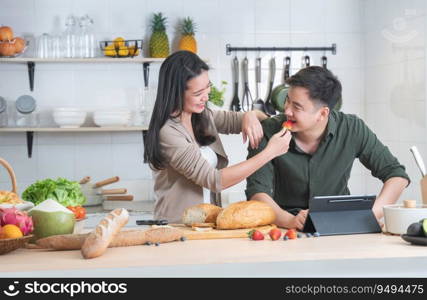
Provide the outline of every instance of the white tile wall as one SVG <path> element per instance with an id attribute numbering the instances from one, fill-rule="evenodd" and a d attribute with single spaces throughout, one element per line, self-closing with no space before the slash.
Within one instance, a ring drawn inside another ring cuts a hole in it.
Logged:
<path id="1" fill-rule="evenodd" d="M 210 74 L 211 80 L 218 85 L 222 79 L 228 81 L 226 96 L 226 107 L 230 104 L 232 92 L 230 73 L 230 63 L 232 56 L 225 55 L 225 45 L 240 46 L 327 46 L 337 42 L 338 50 L 336 57 L 327 52 L 330 69 L 338 75 L 344 86 L 344 111 L 364 115 L 364 95 L 365 83 L 372 84 L 365 77 L 364 51 L 365 35 L 364 14 L 375 20 L 367 11 L 371 6 L 377 8 L 368 1 L 352 0 L 324 0 L 320 1 L 298 0 L 159 0 L 155 1 L 141 0 L 104 1 L 100 0 L 85 1 L 63 0 L 29 0 L 21 1 L 1 0 L 0 23 L 12 26 L 17 34 L 32 33 L 37 36 L 43 32 L 54 33 L 59 29 L 64 30 L 65 18 L 70 14 L 82 15 L 87 13 L 94 18 L 97 37 L 101 39 L 110 39 L 120 35 L 126 38 L 143 38 L 148 42 L 150 21 L 153 13 L 161 11 L 168 17 L 168 31 L 170 42 L 176 41 L 175 29 L 180 18 L 192 16 L 198 24 L 199 55 L 207 60 L 212 68 Z M 46 177 L 67 176 L 77 180 L 86 175 L 98 180 L 117 175 L 123 179 L 117 185 L 130 185 L 137 199 L 148 199 L 152 197 L 150 181 L 151 172 L 147 166 L 142 164 L 142 138 L 140 133 L 68 134 L 36 134 L 32 159 L 26 158 L 25 134 L 0 134 L 0 156 L 10 160 L 16 170 L 21 190 L 35 180 Z M 55 106 L 75 105 L 91 109 L 128 105 L 134 101 L 136 89 L 142 86 L 142 67 L 138 65 L 78 64 L 40 64 L 36 65 L 35 92 L 29 92 L 27 73 L 24 65 L 2 65 L 0 67 L 0 95 L 12 101 L 22 94 L 31 94 L 38 100 L 40 109 L 50 109 Z M 232 164 L 246 159 L 246 145 L 241 144 L 241 136 L 227 136 L 222 139 Z M 350 183 L 352 192 L 365 190 L 362 168 L 356 162 L 353 172 L 356 176 Z M 231 188 L 224 195 L 224 199 L 235 201 L 243 199 L 245 182 Z M 263 83 L 260 95 L 265 96 L 268 60 L 273 53 L 263 53 Z M 281 69 L 284 53 L 276 53 L 277 61 L 276 86 L 281 80 Z M 150 86 L 155 88 L 159 65 L 151 64 Z M 292 53 L 293 73 L 300 67 L 302 53 Z M 253 64 L 255 53 L 247 53 L 250 60 L 250 84 L 254 95 Z M 9 184 L 5 175 L 0 171 L 0 189 Z M 312 64 L 318 64 L 321 53 L 308 53 L 312 58 Z M 245 53 L 237 53 L 241 60 Z M 388 100 L 384 97 L 380 100 L 384 102 Z"/>

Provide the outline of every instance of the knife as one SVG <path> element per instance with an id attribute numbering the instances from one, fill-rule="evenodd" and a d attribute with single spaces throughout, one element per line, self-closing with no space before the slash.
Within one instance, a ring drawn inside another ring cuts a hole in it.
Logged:
<path id="1" fill-rule="evenodd" d="M 136 224 L 139 225 L 167 225 L 168 223 L 168 221 L 164 219 L 160 219 L 162 220 L 136 220 Z"/>
<path id="2" fill-rule="evenodd" d="M 420 170 L 423 177 L 426 176 L 426 168 L 423 160 L 416 146 L 412 146 L 410 149 L 413 155 L 417 165 Z"/>

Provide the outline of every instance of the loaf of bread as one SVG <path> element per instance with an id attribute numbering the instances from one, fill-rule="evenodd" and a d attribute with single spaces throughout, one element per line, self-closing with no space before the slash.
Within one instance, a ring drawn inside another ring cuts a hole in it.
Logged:
<path id="1" fill-rule="evenodd" d="M 274 212 L 272 208 L 267 204 L 260 201 L 251 200 L 249 201 L 243 201 L 234 203 L 223 209 L 218 216 L 216 222 L 216 229 L 232 229 L 251 228 L 270 224 L 274 222 L 276 217 Z"/>
<path id="2" fill-rule="evenodd" d="M 84 258 L 88 259 L 97 257 L 101 255 L 105 252 L 108 247 L 110 243 L 118 233 L 123 226 L 127 223 L 129 218 L 129 214 L 127 210 L 122 208 L 117 208 L 111 212 L 105 217 L 101 221 L 89 235 L 85 240 L 82 246 L 81 251 Z"/>
<path id="3" fill-rule="evenodd" d="M 156 243 L 164 243 L 178 240 L 183 236 L 183 232 L 177 228 L 167 227 L 157 227 L 159 228 L 147 229 L 149 230 L 138 229 L 124 230 L 119 232 L 112 240 L 108 247 L 120 247 L 142 245 L 147 242 Z M 72 234 L 56 235 L 36 240 L 36 245 L 40 248 L 56 250 L 80 250 L 82 247 L 84 242 L 89 235 L 89 233 L 85 234 Z"/>
<path id="4" fill-rule="evenodd" d="M 190 226 L 195 223 L 215 223 L 218 215 L 222 210 L 222 208 L 218 206 L 206 203 L 202 203 L 188 208 L 184 212 L 182 218 L 182 222 L 186 225 Z"/>

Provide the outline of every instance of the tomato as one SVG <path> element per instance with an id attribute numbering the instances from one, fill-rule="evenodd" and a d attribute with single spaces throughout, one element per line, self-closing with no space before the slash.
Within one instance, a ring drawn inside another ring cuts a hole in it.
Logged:
<path id="1" fill-rule="evenodd" d="M 67 206 L 67 208 L 73 212 L 77 220 L 84 219 L 86 216 L 86 209 L 84 207 L 80 206 Z"/>

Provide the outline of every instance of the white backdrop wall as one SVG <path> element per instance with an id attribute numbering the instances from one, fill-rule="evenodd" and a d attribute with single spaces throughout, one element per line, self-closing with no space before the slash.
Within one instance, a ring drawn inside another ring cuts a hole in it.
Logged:
<path id="1" fill-rule="evenodd" d="M 70 14 L 81 16 L 87 12 L 94 20 L 97 39 L 110 39 L 120 36 L 130 39 L 143 38 L 148 42 L 149 32 L 149 21 L 153 13 L 161 11 L 168 17 L 168 32 L 171 42 L 176 43 L 175 26 L 182 17 L 191 16 L 198 25 L 197 37 L 200 56 L 208 61 L 212 69 L 210 75 L 212 82 L 218 86 L 222 79 L 228 82 L 224 108 L 228 108 L 232 96 L 231 77 L 231 56 L 226 55 L 224 46 L 228 43 L 234 46 L 329 46 L 336 42 L 338 49 L 337 56 L 327 52 L 329 67 L 341 80 L 344 88 L 344 100 L 343 111 L 365 117 L 365 85 L 370 83 L 365 77 L 369 73 L 365 72 L 371 65 L 367 63 L 365 44 L 368 34 L 365 30 L 364 17 L 369 3 L 359 0 L 324 0 L 320 1 L 294 0 L 160 0 L 156 1 L 140 0 L 105 1 L 99 0 L 82 1 L 74 0 L 26 0 L 20 1 L 0 0 L 0 24 L 12 26 L 17 35 L 32 34 L 36 37 L 43 33 L 60 34 L 65 28 L 65 18 Z M 25 134 L 0 134 L 0 156 L 8 160 L 16 171 L 20 192 L 36 180 L 61 176 L 76 180 L 89 175 L 96 181 L 115 175 L 121 176 L 121 182 L 115 186 L 127 187 L 136 196 L 136 200 L 152 200 L 151 173 L 147 165 L 142 163 L 143 146 L 141 133 L 98 133 L 36 134 L 32 159 L 28 159 L 26 153 Z M 29 91 L 26 65 L 0 64 L 0 95 L 11 101 L 24 94 L 32 95 L 38 102 L 40 111 L 48 111 L 54 107 L 74 105 L 91 110 L 103 108 L 132 105 L 143 82 L 142 66 L 134 64 L 36 64 L 35 91 Z M 292 57 L 292 71 L 296 73 L 301 63 L 302 52 L 284 53 L 262 53 L 263 63 L 263 81 L 261 96 L 266 94 L 268 60 L 273 54 L 277 59 L 276 85 L 281 81 L 283 56 L 289 53 Z M 224 136 L 223 141 L 232 164 L 246 159 L 246 145 L 242 144 L 242 136 Z M 350 183 L 351 193 L 363 193 L 367 191 L 365 178 L 368 173 L 356 161 Z M 224 191 L 224 199 L 232 201 L 243 200 L 245 182 Z M 151 64 L 150 89 L 155 90 L 159 64 Z M 248 53 L 252 94 L 254 90 L 253 65 L 256 53 Z M 6 189 L 10 185 L 6 172 L 0 172 L 0 189 Z M 320 64 L 321 52 L 309 52 L 313 64 Z M 245 53 L 238 53 L 238 58 L 243 58 Z M 48 117 L 44 122 L 51 122 Z"/>

